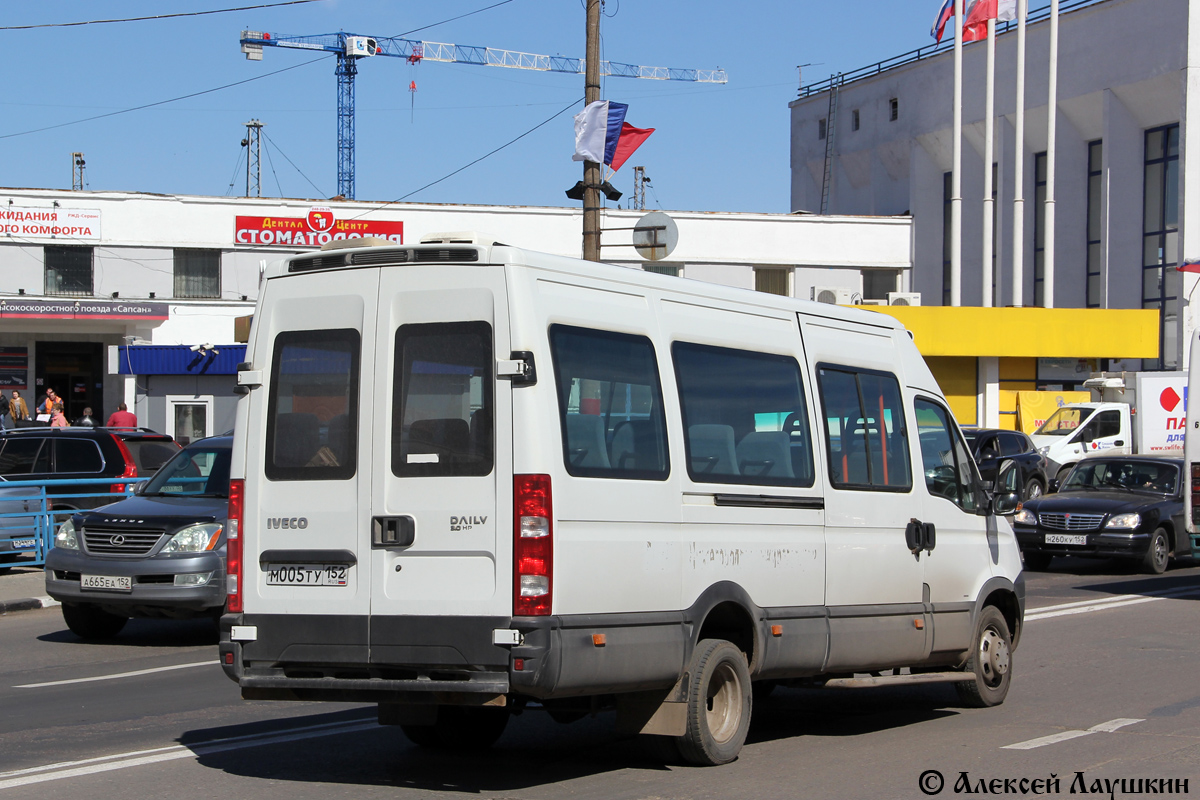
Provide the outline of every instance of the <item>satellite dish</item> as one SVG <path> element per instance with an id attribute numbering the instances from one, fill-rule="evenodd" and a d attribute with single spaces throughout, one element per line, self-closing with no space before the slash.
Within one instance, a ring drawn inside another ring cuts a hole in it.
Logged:
<path id="1" fill-rule="evenodd" d="M 676 247 L 678 240 L 678 229 L 674 220 L 667 214 L 660 212 L 651 212 L 646 214 L 636 223 L 633 233 L 633 245 L 639 254 L 647 260 L 656 261 L 666 258 Z"/>

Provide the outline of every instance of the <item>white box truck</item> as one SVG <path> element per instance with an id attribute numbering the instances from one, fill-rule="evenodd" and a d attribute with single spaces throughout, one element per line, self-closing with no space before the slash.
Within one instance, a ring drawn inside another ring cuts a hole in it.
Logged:
<path id="1" fill-rule="evenodd" d="M 1036 447 L 1051 463 L 1052 473 L 1060 482 L 1075 464 L 1090 455 L 1183 455 L 1188 389 L 1188 372 L 1139 372 L 1096 376 L 1084 382 L 1084 386 L 1100 396 L 1099 402 L 1066 404 L 1053 413 L 1031 437 Z"/>
<path id="2" fill-rule="evenodd" d="M 808 680 L 832 686 L 951 682 L 966 705 L 993 706 L 1006 698 L 1023 621 L 1024 585 L 1017 542 L 1004 514 L 1016 510 L 1016 493 L 986 493 L 939 387 L 904 328 L 889 316 L 542 254 L 459 233 L 408 246 L 349 246 L 290 257 L 267 267 L 239 385 L 228 529 L 228 612 L 221 622 L 220 662 L 248 700 L 376 702 L 381 724 L 397 724 L 418 745 L 486 746 L 500 736 L 513 710 L 543 710 L 561 722 L 613 708 L 619 728 L 648 735 L 689 763 L 718 764 L 734 760 L 744 743 L 752 709 L 752 682 Z"/>

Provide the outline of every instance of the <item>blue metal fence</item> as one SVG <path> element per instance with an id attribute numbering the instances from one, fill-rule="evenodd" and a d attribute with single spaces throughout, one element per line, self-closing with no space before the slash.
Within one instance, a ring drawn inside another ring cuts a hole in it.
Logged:
<path id="1" fill-rule="evenodd" d="M 122 478 L 30 481 L 0 481 L 0 568 L 11 566 L 39 566 L 45 563 L 46 554 L 53 545 L 55 533 L 61 524 L 80 508 L 92 508 L 118 501 L 131 495 L 139 479 L 121 484 Z M 95 487 L 105 485 L 106 491 L 96 492 Z M 121 492 L 110 491 L 114 486 L 121 486 Z"/>

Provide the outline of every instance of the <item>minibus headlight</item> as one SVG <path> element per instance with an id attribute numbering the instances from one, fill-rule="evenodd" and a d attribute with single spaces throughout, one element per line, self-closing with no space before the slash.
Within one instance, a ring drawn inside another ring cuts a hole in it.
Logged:
<path id="1" fill-rule="evenodd" d="M 165 553 L 193 553 L 211 550 L 215 547 L 223 527 L 220 523 L 205 523 L 186 527 L 176 533 L 161 551 Z"/>
<path id="2" fill-rule="evenodd" d="M 55 536 L 54 546 L 66 550 L 79 550 L 79 546 L 74 525 L 70 518 L 64 522 L 60 526 Z"/>

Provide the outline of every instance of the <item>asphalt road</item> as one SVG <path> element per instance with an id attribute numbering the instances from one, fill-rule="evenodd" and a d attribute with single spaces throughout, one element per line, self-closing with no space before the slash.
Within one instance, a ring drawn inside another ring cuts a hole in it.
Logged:
<path id="1" fill-rule="evenodd" d="M 397 729 L 375 726 L 373 706 L 244 702 L 216 664 L 215 636 L 210 624 L 133 621 L 112 644 L 83 644 L 67 631 L 56 608 L 0 617 L 0 798 L 133 798 L 252 797 L 258 799 L 455 797 L 538 798 L 926 798 L 917 783 L 930 769 L 942 774 L 941 797 L 967 796 L 954 790 L 966 772 L 977 795 L 984 780 L 989 792 L 1020 794 L 1021 780 L 1058 778 L 1057 794 L 1069 795 L 1081 771 L 1087 795 L 1109 780 L 1188 779 L 1188 793 L 1200 795 L 1200 567 L 1184 567 L 1150 579 L 1112 562 L 1058 562 L 1052 573 L 1030 574 L 1028 624 L 1014 663 L 1013 687 L 1005 704 L 993 709 L 961 709 L 949 686 L 847 690 L 780 689 L 755 708 L 750 740 L 736 763 L 709 769 L 661 765 L 649 756 L 636 739 L 617 735 L 608 716 L 559 726 L 535 711 L 515 718 L 494 750 L 477 754 L 429 752 L 410 745 Z M 926 789 L 937 788 L 938 776 L 925 776 Z"/>

